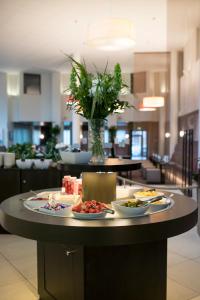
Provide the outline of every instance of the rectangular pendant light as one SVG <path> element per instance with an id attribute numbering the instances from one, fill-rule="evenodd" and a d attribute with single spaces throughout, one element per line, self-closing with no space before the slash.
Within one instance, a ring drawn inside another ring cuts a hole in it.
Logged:
<path id="1" fill-rule="evenodd" d="M 155 107 L 153 108 L 159 107 L 163 107 L 164 105 L 164 97 L 158 96 L 152 96 L 150 97 L 144 97 L 143 100 L 143 107 Z"/>

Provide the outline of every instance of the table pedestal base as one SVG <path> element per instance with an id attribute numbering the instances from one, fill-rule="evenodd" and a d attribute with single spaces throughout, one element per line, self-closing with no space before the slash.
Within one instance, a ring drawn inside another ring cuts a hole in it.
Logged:
<path id="1" fill-rule="evenodd" d="M 94 247 L 72 246 L 49 243 L 38 242 L 38 291 L 40 296 L 40 300 L 119 300 L 166 300 L 167 249 L 167 240 L 126 246 L 102 247 Z"/>

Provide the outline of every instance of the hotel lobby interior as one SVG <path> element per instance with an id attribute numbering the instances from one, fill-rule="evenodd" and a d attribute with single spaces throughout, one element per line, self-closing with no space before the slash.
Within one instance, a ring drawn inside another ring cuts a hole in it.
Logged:
<path id="1" fill-rule="evenodd" d="M 0 0 L 0 300 L 200 300 L 200 226 L 198 208 L 200 201 L 200 23 L 200 0 L 73 0 Z"/>

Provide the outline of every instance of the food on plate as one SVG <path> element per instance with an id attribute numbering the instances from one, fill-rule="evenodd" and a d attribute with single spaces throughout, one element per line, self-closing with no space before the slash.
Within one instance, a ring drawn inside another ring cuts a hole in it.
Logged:
<path id="1" fill-rule="evenodd" d="M 135 207 L 133 208 L 144 206 L 148 204 L 146 203 L 145 202 L 138 199 L 131 199 L 125 202 L 123 202 L 119 205 L 132 208 Z"/>
<path id="2" fill-rule="evenodd" d="M 163 198 L 160 200 L 152 202 L 152 204 L 157 205 L 167 204 L 166 203 L 166 198 Z"/>
<path id="3" fill-rule="evenodd" d="M 39 201 L 46 200 L 46 201 L 50 199 L 43 197 L 33 197 L 29 200 L 32 201 Z"/>
<path id="4" fill-rule="evenodd" d="M 53 211 L 58 211 L 69 207 L 72 205 L 57 202 L 51 201 L 52 202 L 48 202 L 41 208 Z"/>
<path id="5" fill-rule="evenodd" d="M 136 198 L 137 196 L 140 197 L 154 197 L 159 195 L 160 194 L 156 191 L 154 190 L 148 191 L 149 190 L 145 191 L 139 191 L 135 193 Z"/>
<path id="6" fill-rule="evenodd" d="M 87 213 L 85 214 L 92 213 L 99 213 L 104 212 L 105 209 L 107 209 L 107 207 L 104 203 L 96 201 L 97 200 L 91 200 L 89 201 L 81 202 L 77 205 L 72 208 L 73 213 L 74 212 L 81 213 Z"/>

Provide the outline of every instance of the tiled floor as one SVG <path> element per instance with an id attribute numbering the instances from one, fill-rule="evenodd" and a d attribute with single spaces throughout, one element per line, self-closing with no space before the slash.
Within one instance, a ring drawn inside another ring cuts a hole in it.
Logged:
<path id="1" fill-rule="evenodd" d="M 36 242 L 12 235 L 0 235 L 0 300 L 34 300 L 38 299 L 37 293 L 36 272 Z M 200 300 L 200 238 L 197 233 L 196 227 L 188 232 L 168 240 L 168 295 L 167 300 Z"/>

